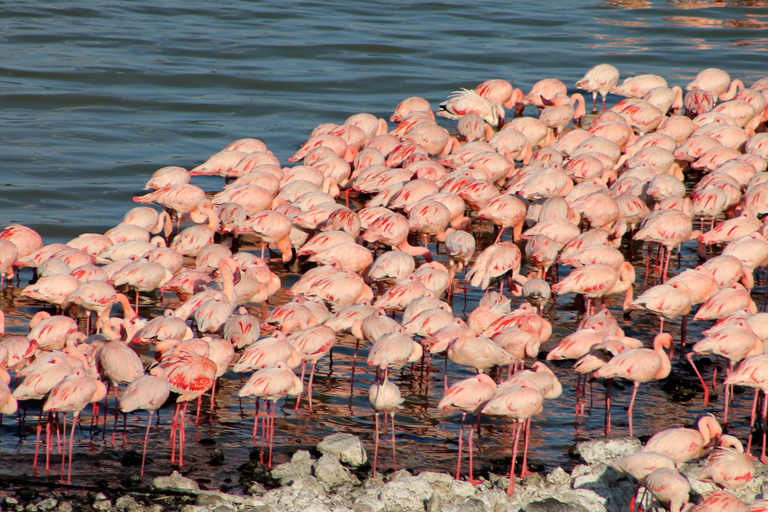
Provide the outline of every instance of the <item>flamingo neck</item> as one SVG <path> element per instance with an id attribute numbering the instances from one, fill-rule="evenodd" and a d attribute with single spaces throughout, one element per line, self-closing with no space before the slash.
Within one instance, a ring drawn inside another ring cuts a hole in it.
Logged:
<path id="1" fill-rule="evenodd" d="M 412 256 L 419 256 L 424 257 L 425 261 L 429 263 L 433 261 L 432 255 L 428 248 L 419 246 L 415 247 L 410 245 L 406 238 L 403 242 L 396 246 L 397 249 L 408 254 Z"/>

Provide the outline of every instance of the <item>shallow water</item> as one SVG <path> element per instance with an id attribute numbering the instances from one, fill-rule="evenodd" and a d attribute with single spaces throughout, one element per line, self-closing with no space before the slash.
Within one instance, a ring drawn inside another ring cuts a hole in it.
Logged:
<path id="1" fill-rule="evenodd" d="M 427 98 L 434 108 L 453 91 L 492 78 L 504 78 L 526 91 L 540 78 L 556 77 L 571 85 L 592 66 L 605 61 L 619 68 L 623 78 L 642 73 L 660 73 L 670 84 L 685 85 L 699 70 L 717 65 L 748 84 L 764 76 L 768 38 L 768 2 L 663 2 L 659 1 L 515 3 L 295 2 L 289 8 L 262 2 L 186 2 L 136 3 L 102 2 L 92 8 L 18 1 L 6 6 L 0 26 L 0 105 L 1 111 L 0 226 L 18 222 L 39 230 L 46 243 L 65 242 L 84 232 L 104 232 L 119 222 L 153 171 L 168 164 L 192 168 L 236 138 L 260 137 L 283 163 L 300 145 L 320 122 L 341 122 L 353 113 L 368 112 L 387 118 L 400 99 L 415 95 Z M 326 359 L 321 362 L 315 383 L 315 413 L 295 416 L 290 401 L 277 421 L 278 463 L 286 460 L 291 447 L 314 445 L 322 436 L 337 431 L 355 432 L 371 443 L 373 419 L 365 393 L 371 376 L 358 372 L 354 396 L 350 397 L 348 371 L 353 346 L 347 338 L 335 353 L 332 374 Z M 406 373 L 397 380 L 407 401 L 396 419 L 399 464 L 409 468 L 452 470 L 460 415 L 442 416 L 435 407 L 441 394 L 442 360 L 435 360 L 429 387 Z M 204 412 L 199 433 L 187 436 L 196 476 L 209 476 L 216 487 L 225 476 L 237 480 L 236 468 L 248 459 L 253 404 L 237 401 L 238 376 L 225 375 L 212 427 Z M 569 464 L 568 451 L 576 440 L 602 434 L 601 384 L 595 385 L 595 408 L 580 427 L 573 420 L 575 378 L 569 363 L 554 366 L 566 390 L 533 423 L 532 455 L 548 468 Z M 667 426 L 689 424 L 704 411 L 700 392 L 689 402 L 674 402 L 673 385 L 644 384 L 636 405 L 635 429 L 645 435 Z M 510 455 L 510 425 L 487 420 L 478 439 L 478 465 L 487 467 Z M 8 417 L 0 430 L 0 450 L 29 472 L 35 439 Z M 579 312 L 570 297 L 563 297 L 545 314 L 557 327 L 545 351 L 574 329 Z M 11 314 L 9 331 L 19 332 L 39 306 L 19 300 L 19 288 L 4 291 L 0 305 Z M 121 445 L 112 453 L 101 441 L 91 444 L 93 453 L 106 453 L 98 469 L 90 459 L 76 461 L 79 476 L 120 471 Z M 635 312 L 633 320 L 619 320 L 628 335 L 650 340 L 658 327 L 657 319 Z M 166 473 L 169 453 L 158 445 L 167 438 L 169 413 L 163 414 L 162 434 L 152 434 L 156 462 L 148 472 Z M 626 434 L 624 411 L 632 388 L 615 389 L 614 433 Z M 744 415 L 748 413 L 747 392 L 735 399 L 735 433 L 745 439 Z M 225 466 L 213 468 L 203 464 L 214 447 L 193 441 L 211 438 L 226 454 Z M 480 298 L 478 290 L 468 290 L 466 307 L 460 294 L 454 305 L 456 315 L 468 314 Z M 129 418 L 130 447 L 136 448 L 145 415 Z M 194 178 L 193 182 L 211 192 L 222 187 L 220 178 Z M 683 266 L 696 265 L 695 246 L 684 247 Z M 448 376 L 453 381 L 471 374 L 451 365 Z M 287 284 L 296 279 L 295 270 L 277 268 Z M 692 373 L 675 363 L 675 373 L 691 383 Z M 78 433 L 78 452 L 87 449 L 86 430 Z M 693 322 L 689 327 L 692 340 L 705 325 Z M 160 308 L 145 308 L 143 314 L 158 314 Z M 619 303 L 609 303 L 618 316 Z M 722 411 L 718 401 L 711 410 Z"/>

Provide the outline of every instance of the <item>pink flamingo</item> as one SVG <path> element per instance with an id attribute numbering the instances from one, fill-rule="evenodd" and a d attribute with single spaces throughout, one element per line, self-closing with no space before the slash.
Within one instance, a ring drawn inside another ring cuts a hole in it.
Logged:
<path id="1" fill-rule="evenodd" d="M 577 125 L 585 115 L 585 105 L 583 96 L 577 93 L 570 96 L 569 102 L 558 99 L 550 105 L 545 102 L 546 107 L 540 113 L 539 119 L 551 128 L 555 130 L 556 137 L 559 137 L 566 126 L 573 120 Z"/>
<path id="2" fill-rule="evenodd" d="M 196 186 L 188 184 L 179 184 L 177 185 L 172 185 L 156 190 L 145 195 L 133 198 L 134 202 L 145 203 L 157 203 L 175 212 L 177 219 L 177 229 L 180 222 L 181 216 L 189 213 L 205 198 L 205 194 L 203 190 Z"/>
<path id="3" fill-rule="evenodd" d="M 387 359 L 383 358 L 378 365 L 377 379 L 369 388 L 368 395 L 369 403 L 374 410 L 375 422 L 375 441 L 373 474 L 375 477 L 376 473 L 378 455 L 379 435 L 379 414 L 382 412 L 391 414 L 392 435 L 393 465 L 396 472 L 397 470 L 396 457 L 395 432 L 395 412 L 403 401 L 399 388 L 387 378 L 387 370 L 389 363 Z"/>
<path id="4" fill-rule="evenodd" d="M 735 80 L 731 81 L 729 74 L 722 70 L 715 68 L 708 68 L 698 73 L 694 80 L 686 86 L 686 91 L 701 90 L 711 93 L 716 96 L 722 101 L 728 101 L 734 98 L 739 90 L 744 88 L 743 83 L 739 80 Z"/>
<path id="5" fill-rule="evenodd" d="M 185 168 L 177 166 L 166 166 L 155 171 L 152 176 L 147 182 L 144 188 L 146 190 L 157 190 L 171 185 L 188 184 L 191 179 L 189 173 Z"/>
<path id="6" fill-rule="evenodd" d="M 671 346 L 672 338 L 667 334 L 660 334 L 655 337 L 653 349 L 642 348 L 629 350 L 621 353 L 595 372 L 594 377 L 599 378 L 623 378 L 635 382 L 628 412 L 630 436 L 633 436 L 632 414 L 635 397 L 638 388 L 641 383 L 667 378 L 671 370 L 671 364 L 668 356 L 664 349 Z"/>
<path id="7" fill-rule="evenodd" d="M 550 78 L 540 80 L 534 84 L 532 88 L 526 97 L 526 102 L 540 109 L 545 107 L 544 100 L 551 100 L 557 96 L 567 96 L 567 88 L 564 83 L 557 79 Z"/>
<path id="8" fill-rule="evenodd" d="M 732 493 L 725 491 L 714 491 L 702 499 L 690 512 L 747 512 L 747 505 Z M 766 501 L 758 500 L 749 510 L 756 512 L 760 511 L 764 512 L 766 510 L 765 505 Z"/>
<path id="9" fill-rule="evenodd" d="M 717 446 L 710 455 L 707 464 L 697 478 L 701 481 L 706 481 L 714 483 L 730 491 L 734 491 L 748 484 L 752 479 L 755 472 L 754 463 L 745 455 L 743 446 L 739 440 L 732 435 L 721 435 Z"/>
<path id="10" fill-rule="evenodd" d="M 305 374 L 305 368 L 307 361 L 312 365 L 307 388 L 309 404 L 309 412 L 311 413 L 313 409 L 312 402 L 312 386 L 314 374 L 317 362 L 324 356 L 331 351 L 336 342 L 336 335 L 334 330 L 325 325 L 317 325 L 300 331 L 288 337 L 288 341 L 293 345 L 302 358 L 302 364 L 301 381 L 303 381 Z M 296 402 L 296 411 L 299 407 L 301 398 L 301 392 L 299 392 Z"/>
<path id="11" fill-rule="evenodd" d="M 666 258 L 662 272 L 662 281 L 665 283 L 672 250 L 683 242 L 688 240 L 699 233 L 692 230 L 692 219 L 688 214 L 678 211 L 660 211 L 660 213 L 646 217 L 640 230 L 635 233 L 633 239 L 660 243 L 666 250 Z M 647 258 L 650 259 L 650 253 Z"/>
<path id="12" fill-rule="evenodd" d="M 479 287 L 484 290 L 488 289 L 492 281 L 512 271 L 513 276 L 519 273 L 521 263 L 522 255 L 518 247 L 513 242 L 500 242 L 489 246 L 479 255 L 471 269 L 467 272 L 466 277 L 472 286 Z M 500 291 L 503 287 L 503 280 L 500 285 Z"/>
<path id="13" fill-rule="evenodd" d="M 67 484 L 71 484 L 71 476 L 73 443 L 75 427 L 82 409 L 90 403 L 99 401 L 106 396 L 106 389 L 101 381 L 86 375 L 81 370 L 77 370 L 75 374 L 69 375 L 59 382 L 50 392 L 43 407 L 43 412 L 61 412 L 65 414 L 64 423 L 64 432 L 66 432 L 66 413 L 72 413 L 73 417 L 69 443 L 69 466 L 67 480 Z M 61 481 L 63 484 L 64 460 L 64 452 L 62 458 L 62 470 Z"/>
<path id="14" fill-rule="evenodd" d="M 688 502 L 691 488 L 690 484 L 686 478 L 675 470 L 667 468 L 657 468 L 649 474 L 642 480 L 643 484 L 653 495 L 658 501 L 667 504 L 669 512 L 681 512 L 683 505 Z"/>
<path id="15" fill-rule="evenodd" d="M 672 428 L 661 431 L 650 438 L 644 447 L 643 451 L 663 454 L 671 458 L 678 467 L 687 461 L 704 456 L 711 451 L 717 438 L 722 434 L 722 428 L 714 417 L 708 414 L 701 417 L 697 422 L 698 429 L 682 428 Z"/>
<path id="16" fill-rule="evenodd" d="M 206 357 L 199 355 L 192 350 L 177 348 L 160 364 L 168 377 L 171 391 L 179 394 L 174 414 L 170 441 L 172 445 L 171 462 L 175 463 L 175 445 L 177 433 L 177 429 L 180 429 L 179 438 L 179 465 L 183 467 L 183 448 L 185 441 L 185 435 L 184 416 L 187 402 L 201 397 L 206 391 L 212 387 L 216 377 L 217 369 L 215 363 Z"/>
<path id="17" fill-rule="evenodd" d="M 491 79 L 483 82 L 475 88 L 475 92 L 490 102 L 500 104 L 506 109 L 516 108 L 523 106 L 524 96 L 521 90 L 512 86 L 508 81 L 501 79 Z"/>
<path id="18" fill-rule="evenodd" d="M 692 359 L 693 355 L 703 355 L 710 354 L 724 357 L 729 360 L 728 376 L 732 373 L 734 364 L 747 357 L 763 353 L 763 344 L 757 336 L 750 330 L 734 325 L 726 326 L 696 343 L 687 357 L 704 388 L 704 404 L 707 405 L 709 397 L 709 390 L 700 373 L 694 364 Z M 723 424 L 727 425 L 729 403 L 730 395 L 728 386 L 725 388 L 725 410 Z M 715 385 L 716 368 L 713 377 L 713 389 Z"/>
<path id="19" fill-rule="evenodd" d="M 605 111 L 605 102 L 607 93 L 615 87 L 619 79 L 619 71 L 613 66 L 609 64 L 599 64 L 588 71 L 582 79 L 576 82 L 576 87 L 592 93 L 593 97 L 593 111 L 595 110 L 597 94 L 600 93 L 602 97 L 602 107 Z"/>
<path id="20" fill-rule="evenodd" d="M 473 367 L 479 373 L 483 373 L 494 366 L 510 364 L 513 358 L 510 353 L 505 350 L 485 336 L 478 334 L 474 329 L 468 329 L 448 345 L 448 358 L 457 365 Z"/>
<path id="21" fill-rule="evenodd" d="M 20 260 L 43 248 L 43 241 L 41 236 L 35 231 L 25 226 L 18 224 L 11 224 L 0 232 L 0 240 L 12 242 L 17 248 L 18 254 L 18 259 Z"/>
<path id="22" fill-rule="evenodd" d="M 237 394 L 241 397 L 255 396 L 257 400 L 261 398 L 272 402 L 271 418 L 268 410 L 267 417 L 263 419 L 263 425 L 267 425 L 266 429 L 269 442 L 268 468 L 272 466 L 272 458 L 275 412 L 276 401 L 286 396 L 298 396 L 303 390 L 302 380 L 298 378 L 284 361 L 278 361 L 274 367 L 261 369 L 253 374 Z M 259 413 L 257 408 L 253 430 L 254 442 L 257 431 Z M 263 465 L 264 451 L 264 427 L 262 427 L 262 439 L 261 462 Z"/>
<path id="23" fill-rule="evenodd" d="M 410 245 L 407 240 L 410 229 L 410 225 L 407 218 L 397 213 L 389 213 L 391 214 L 382 215 L 370 224 L 363 236 L 363 240 L 370 243 L 381 242 L 394 248 L 402 251 L 413 256 L 423 256 L 427 262 L 432 262 L 432 256 L 428 248 L 424 247 L 415 247 Z"/>
<path id="24" fill-rule="evenodd" d="M 403 117 L 412 112 L 424 112 L 433 117 L 434 119 L 434 114 L 432 114 L 430 105 L 428 101 L 419 97 L 410 97 L 402 101 L 398 104 L 390 118 L 390 121 L 399 123 L 403 118 Z"/>
<path id="25" fill-rule="evenodd" d="M 467 412 L 476 415 L 479 411 L 494 395 L 497 387 L 494 380 L 483 373 L 455 383 L 447 390 L 438 404 L 439 409 L 448 410 L 456 407 L 462 411 L 462 417 L 458 444 L 459 446 L 456 479 L 460 479 L 461 457 L 464 423 Z M 469 449 L 469 482 L 475 485 L 481 483 L 473 479 L 473 438 L 475 421 L 473 419 L 468 439 Z"/>
<path id="26" fill-rule="evenodd" d="M 455 120 L 468 113 L 475 113 L 484 119 L 490 126 L 495 128 L 503 124 L 504 116 L 504 109 L 500 104 L 491 102 L 487 100 L 474 91 L 464 89 L 461 91 L 457 91 L 452 94 L 447 101 L 440 104 L 440 110 L 437 115 Z"/>
<path id="27" fill-rule="evenodd" d="M 99 331 L 109 317 L 110 312 L 113 305 L 118 302 L 122 305 L 125 315 L 129 311 L 133 313 L 132 306 L 126 296 L 116 292 L 113 286 L 105 282 L 93 280 L 82 284 L 74 291 L 70 294 L 62 304 L 62 308 L 66 308 L 70 304 L 75 304 L 79 305 L 88 311 L 93 311 L 97 316 L 97 331 Z M 87 318 L 88 328 L 90 318 Z"/>
<path id="28" fill-rule="evenodd" d="M 756 412 L 758 393 L 762 390 L 764 395 L 768 389 L 768 354 L 758 354 L 747 358 L 743 360 L 735 371 L 725 379 L 724 384 L 729 385 L 738 385 L 756 388 L 752 409 L 750 425 L 750 433 L 747 448 L 747 454 L 750 450 L 752 437 L 752 428 L 754 424 Z M 763 437 L 763 445 L 760 459 L 764 464 L 768 463 L 765 452 L 766 437 L 766 433 L 764 428 Z M 768 400 L 764 400 L 764 405 L 762 415 L 764 424 L 768 420 Z"/>
<path id="29" fill-rule="evenodd" d="M 137 410 L 149 410 L 149 416 L 143 445 L 141 474 L 143 478 L 148 439 L 153 413 L 165 404 L 170 394 L 170 386 L 164 370 L 157 365 L 151 369 L 149 375 L 144 375 L 134 380 L 128 385 L 119 401 L 120 410 L 125 414 Z"/>
<path id="30" fill-rule="evenodd" d="M 102 347 L 98 356 L 99 363 L 102 370 L 114 388 L 115 396 L 115 425 L 117 421 L 118 407 L 118 388 L 120 384 L 129 384 L 143 375 L 144 371 L 143 364 L 137 353 L 130 348 L 120 339 L 115 339 Z M 110 319 L 108 327 L 105 327 L 105 331 L 112 332 L 111 324 L 117 323 L 122 326 L 122 321 L 117 319 Z M 106 413 L 107 409 L 105 405 L 105 412 L 104 421 L 106 424 Z M 114 444 L 115 434 L 114 430 L 112 441 Z"/>
<path id="31" fill-rule="evenodd" d="M 603 297 L 612 291 L 618 282 L 628 281 L 630 277 L 626 272 L 620 274 L 617 269 L 609 265 L 601 264 L 592 264 L 574 269 L 568 276 L 552 286 L 552 292 L 557 294 L 576 293 L 584 295 L 587 299 L 586 315 L 592 314 L 592 299 Z"/>
<path id="32" fill-rule="evenodd" d="M 497 390 L 496 394 L 490 399 L 482 409 L 482 414 L 503 416 L 511 418 L 515 423 L 515 433 L 513 443 L 512 459 L 507 494 L 512 494 L 514 490 L 515 467 L 521 426 L 532 416 L 541 413 L 543 409 L 543 395 L 532 382 L 524 381 L 517 385 Z M 526 438 L 530 433 L 526 427 Z"/>
<path id="33" fill-rule="evenodd" d="M 658 87 L 667 87 L 667 82 L 664 78 L 657 75 L 649 74 L 645 74 L 625 79 L 622 84 L 615 87 L 608 92 L 625 97 L 638 98 L 643 98 L 651 89 Z"/>
<path id="34" fill-rule="evenodd" d="M 508 194 L 502 194 L 488 201 L 478 212 L 478 217 L 489 220 L 500 228 L 494 243 L 499 243 L 504 229 L 509 227 L 513 227 L 513 240 L 519 240 L 522 232 L 526 211 L 526 205 L 518 197 Z"/>
<path id="35" fill-rule="evenodd" d="M 268 244 L 277 244 L 277 249 L 281 252 L 283 262 L 290 261 L 292 254 L 290 241 L 291 221 L 288 217 L 278 212 L 269 210 L 266 210 L 249 217 L 245 223 L 235 230 L 235 234 L 254 234 L 260 237 L 262 242 L 262 248 L 261 257 L 264 258 L 264 252 Z"/>

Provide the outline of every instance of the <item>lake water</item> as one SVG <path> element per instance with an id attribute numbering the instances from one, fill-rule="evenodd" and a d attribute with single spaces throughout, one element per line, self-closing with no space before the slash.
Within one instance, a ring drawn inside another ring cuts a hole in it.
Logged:
<path id="1" fill-rule="evenodd" d="M 172 164 L 192 168 L 236 138 L 261 138 L 283 163 L 306 140 L 313 127 L 322 122 L 341 122 L 353 113 L 366 112 L 387 118 L 399 101 L 412 95 L 427 98 L 434 108 L 453 91 L 493 78 L 505 78 L 526 92 L 540 78 L 557 77 L 571 87 L 591 67 L 604 61 L 618 67 L 623 78 L 643 73 L 661 74 L 669 83 L 683 86 L 705 67 L 719 67 L 748 84 L 768 74 L 768 1 L 464 2 L 355 2 L 350 0 L 314 2 L 99 2 L 80 4 L 19 1 L 5 4 L 0 22 L 0 154 L 0 226 L 19 222 L 39 231 L 46 243 L 65 242 L 84 232 L 102 233 L 118 223 L 155 169 Z M 278 420 L 279 462 L 286 460 L 285 447 L 312 445 L 323 435 L 338 430 L 354 432 L 371 442 L 372 418 L 363 387 L 350 399 L 346 374 L 351 346 L 341 348 L 331 377 L 324 361 L 316 382 L 319 404 L 311 417 L 286 414 Z M 400 463 L 408 468 L 451 470 L 460 415 L 442 419 L 435 406 L 440 396 L 439 374 L 426 394 L 425 386 L 407 376 L 398 381 L 408 399 L 398 425 L 403 447 Z M 572 423 L 574 375 L 566 364 L 557 368 L 566 392 L 534 421 L 532 455 L 551 468 L 570 463 L 567 452 L 576 439 L 601 435 L 602 413 L 598 407 L 581 428 Z M 213 427 L 201 434 L 224 447 L 227 463 L 216 471 L 198 463 L 197 476 L 210 473 L 214 487 L 222 477 L 237 478 L 236 467 L 247 460 L 253 405 L 236 401 L 237 377 L 229 375 Z M 647 385 L 636 406 L 636 431 L 648 435 L 662 426 L 691 423 L 703 410 L 700 393 L 690 403 L 673 402 L 671 386 Z M 480 440 L 479 464 L 487 467 L 511 453 L 501 422 L 489 422 Z M 15 422 L 4 419 L 0 450 L 27 463 L 35 443 L 19 438 Z M 572 330 L 578 313 L 568 296 L 546 314 L 559 326 L 547 349 Z M 5 311 L 14 311 L 10 329 L 20 333 L 35 308 L 12 291 L 5 291 L 1 303 Z M 621 321 L 627 333 L 650 339 L 658 323 L 649 316 L 636 314 L 634 321 Z M 620 434 L 630 389 L 615 392 L 614 430 Z M 149 467 L 149 474 L 167 472 L 167 453 L 154 446 L 157 463 Z M 211 192 L 222 188 L 221 178 L 194 178 L 192 182 Z M 193 457 L 204 463 L 211 446 L 192 443 Z M 736 398 L 737 420 L 749 413 L 746 399 Z M 683 265 L 695 265 L 695 248 L 685 247 Z M 479 299 L 477 290 L 470 292 L 466 314 Z M 99 470 L 83 462 L 79 474 L 96 474 Z M 469 375 L 465 370 L 451 368 L 452 380 Z M 129 422 L 137 440 L 140 416 Z M 745 439 L 746 427 L 737 421 L 736 434 Z M 706 325 L 692 325 L 693 337 Z M 286 283 L 297 277 L 283 270 Z"/>

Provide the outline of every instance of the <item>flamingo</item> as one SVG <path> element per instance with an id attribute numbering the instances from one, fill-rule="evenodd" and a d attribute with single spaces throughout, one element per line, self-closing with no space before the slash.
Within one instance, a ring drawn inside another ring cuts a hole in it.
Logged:
<path id="1" fill-rule="evenodd" d="M 660 315 L 660 334 L 663 330 L 663 324 L 664 318 L 673 319 L 679 316 L 687 315 L 691 310 L 691 292 L 685 284 L 680 282 L 669 285 L 668 284 L 658 285 L 648 289 L 630 304 L 632 309 L 645 309 Z"/>
<path id="2" fill-rule="evenodd" d="M 447 101 L 440 104 L 440 110 L 437 115 L 455 120 L 468 113 L 474 113 L 480 116 L 493 128 L 499 127 L 503 122 L 505 116 L 503 107 L 499 103 L 491 102 L 484 98 L 474 91 L 463 89 L 464 90 L 454 92 Z"/>
<path id="3" fill-rule="evenodd" d="M 640 384 L 648 381 L 664 379 L 668 376 L 671 370 L 671 364 L 668 356 L 664 349 L 671 346 L 672 338 L 667 334 L 658 334 L 654 339 L 654 349 L 641 348 L 629 350 L 618 354 L 605 365 L 597 370 L 593 375 L 597 378 L 624 378 L 634 382 L 633 392 L 628 411 L 629 425 L 629 435 L 633 436 L 632 414 L 636 393 Z"/>
<path id="4" fill-rule="evenodd" d="M 701 417 L 697 422 L 698 429 L 682 428 L 673 428 L 664 430 L 651 437 L 643 448 L 644 452 L 652 452 L 664 454 L 672 459 L 678 467 L 685 462 L 705 455 L 711 451 L 717 438 L 722 434 L 722 428 L 714 417 L 708 414 Z"/>
<path id="5" fill-rule="evenodd" d="M 368 393 L 369 403 L 374 410 L 375 422 L 375 441 L 373 474 L 375 477 L 377 466 L 379 439 L 379 414 L 382 412 L 391 414 L 392 434 L 393 464 L 395 471 L 397 471 L 396 456 L 395 433 L 395 412 L 403 401 L 399 388 L 387 379 L 387 369 L 389 365 L 389 361 L 384 357 L 378 364 L 379 371 L 377 379 L 370 387 Z"/>
<path id="6" fill-rule="evenodd" d="M 143 375 L 129 383 L 119 401 L 120 410 L 125 414 L 137 410 L 146 410 L 150 411 L 145 435 L 142 456 L 141 476 L 143 477 L 146 457 L 147 444 L 153 413 L 165 404 L 170 394 L 170 386 L 164 370 L 159 366 L 155 366 L 150 371 L 149 375 Z"/>
<path id="7" fill-rule="evenodd" d="M 309 412 L 311 413 L 313 409 L 312 400 L 312 386 L 314 374 L 317 362 L 324 356 L 331 351 L 336 342 L 336 338 L 335 331 L 326 325 L 316 325 L 293 334 L 288 337 L 288 342 L 291 343 L 300 355 L 302 360 L 301 382 L 304 379 L 306 363 L 311 363 L 311 369 L 307 389 L 309 405 Z M 296 402 L 296 411 L 299 407 L 301 398 L 301 390 L 298 394 Z"/>
<path id="8" fill-rule="evenodd" d="M 448 410 L 456 407 L 462 411 L 461 426 L 459 436 L 459 449 L 456 476 L 456 480 L 460 479 L 461 457 L 464 423 L 467 412 L 476 415 L 493 396 L 497 387 L 494 380 L 484 374 L 477 375 L 455 383 L 447 390 L 438 404 L 439 409 Z M 473 464 L 472 457 L 473 449 L 474 419 L 471 424 L 468 440 L 469 448 L 469 482 L 476 486 L 480 482 L 473 479 Z"/>
<path id="9" fill-rule="evenodd" d="M 513 441 L 513 452 L 507 494 L 511 495 L 514 491 L 515 468 L 520 431 L 523 424 L 531 417 L 542 412 L 544 396 L 532 382 L 524 381 L 519 384 L 496 390 L 496 394 L 489 400 L 481 410 L 482 414 L 503 416 L 511 418 L 515 423 L 515 433 Z M 526 429 L 526 438 L 529 434 L 528 428 Z"/>
<path id="10" fill-rule="evenodd" d="M 588 71 L 582 79 L 576 82 L 576 87 L 592 93 L 593 97 L 593 111 L 595 110 L 597 94 L 600 93 L 602 97 L 602 107 L 605 111 L 605 104 L 606 96 L 617 84 L 620 76 L 619 71 L 613 66 L 609 64 L 599 64 Z"/>
<path id="11" fill-rule="evenodd" d="M 267 436 L 269 440 L 268 468 L 272 466 L 272 457 L 274 430 L 275 410 L 276 402 L 285 396 L 298 396 L 303 390 L 302 380 L 298 378 L 284 361 L 277 361 L 274 367 L 261 369 L 253 374 L 237 394 L 241 397 L 255 396 L 257 400 L 261 398 L 272 402 L 271 419 L 267 410 L 267 417 L 263 420 L 263 424 L 267 424 Z M 257 431 L 259 413 L 257 408 L 253 430 L 254 442 Z M 261 464 L 263 464 L 264 454 L 264 434 L 262 434 Z M 264 433 L 264 426 L 262 432 Z"/>
<path id="12" fill-rule="evenodd" d="M 101 381 L 86 375 L 80 370 L 76 370 L 76 372 L 64 378 L 51 390 L 43 406 L 43 412 L 61 412 L 65 414 L 64 425 L 64 432 L 66 432 L 66 413 L 72 413 L 73 417 L 69 443 L 69 460 L 67 484 L 71 484 L 71 476 L 73 443 L 75 427 L 81 411 L 88 403 L 97 402 L 106 396 L 106 389 Z M 61 481 L 63 484 L 64 460 L 64 452 L 62 458 L 62 470 Z"/>
<path id="13" fill-rule="evenodd" d="M 184 416 L 187 402 L 198 398 L 214 385 L 217 369 L 215 363 L 206 357 L 200 355 L 189 349 L 183 349 L 179 347 L 172 352 L 160 365 L 168 377 L 171 391 L 179 394 L 175 408 L 170 441 L 172 446 L 171 461 L 175 463 L 175 445 L 177 433 L 177 429 L 180 429 L 179 438 L 179 465 L 183 467 L 183 447 L 185 443 L 185 435 Z"/>
<path id="14" fill-rule="evenodd" d="M 643 479 L 643 484 L 660 502 L 668 504 L 668 508 L 670 512 L 680 512 L 684 504 L 688 503 L 691 486 L 687 479 L 675 470 L 662 467 L 654 470 Z"/>
<path id="15" fill-rule="evenodd" d="M 744 359 L 735 371 L 725 379 L 724 385 L 738 385 L 752 387 L 756 389 L 751 415 L 750 428 L 750 434 L 747 449 L 748 454 L 751 445 L 752 433 L 756 412 L 758 393 L 761 389 L 765 393 L 768 388 L 768 354 L 757 354 Z M 768 463 L 765 452 L 766 436 L 766 429 L 763 430 L 763 444 L 760 459 L 764 464 Z M 767 420 L 768 416 L 768 400 L 765 400 L 762 414 L 764 424 Z"/>
<path id="16" fill-rule="evenodd" d="M 717 447 L 712 451 L 706 465 L 697 478 L 701 481 L 709 481 L 730 491 L 734 491 L 748 484 L 752 479 L 755 472 L 754 463 L 745 455 L 743 446 L 739 440 L 733 436 L 725 434 L 720 437 Z"/>
<path id="17" fill-rule="evenodd" d="M 731 81 L 729 74 L 722 70 L 715 68 L 708 68 L 698 73 L 694 80 L 685 87 L 687 91 L 701 90 L 711 93 L 722 101 L 728 101 L 734 98 L 739 90 L 744 88 L 743 83 L 739 80 L 735 80 Z"/>

